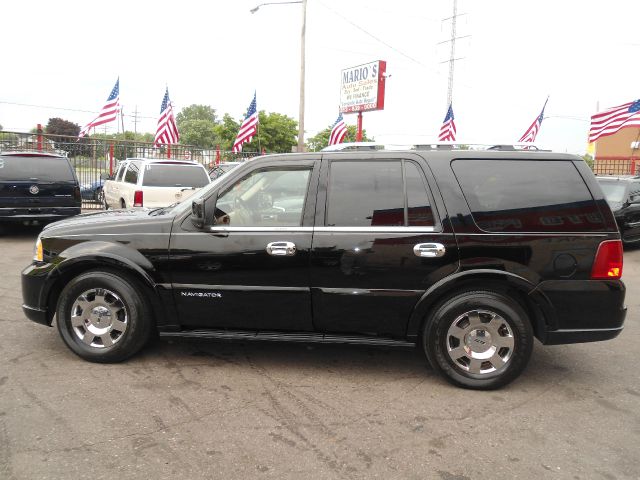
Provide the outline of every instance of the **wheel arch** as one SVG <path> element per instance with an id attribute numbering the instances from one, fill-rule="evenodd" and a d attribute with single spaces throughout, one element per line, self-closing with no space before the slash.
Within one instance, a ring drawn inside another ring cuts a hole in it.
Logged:
<path id="1" fill-rule="evenodd" d="M 58 303 L 60 294 L 71 279 L 85 272 L 95 270 L 102 270 L 128 277 L 137 283 L 148 300 L 157 324 L 163 323 L 166 312 L 162 305 L 162 300 L 158 289 L 158 285 L 149 274 L 139 265 L 129 259 L 112 254 L 106 253 L 99 255 L 91 255 L 79 256 L 65 259 L 50 273 L 48 282 L 49 286 L 42 294 L 44 296 L 42 304 L 47 305 L 48 321 L 50 325 Z"/>
<path id="2" fill-rule="evenodd" d="M 459 272 L 444 279 L 430 287 L 421 297 L 414 308 L 410 317 L 407 330 L 407 337 L 418 340 L 421 330 L 430 311 L 444 300 L 463 291 L 473 289 L 485 289 L 494 290 L 508 295 L 516 300 L 525 310 L 529 316 L 534 333 L 539 340 L 543 341 L 546 336 L 546 332 L 553 329 L 556 323 L 555 310 L 549 300 L 540 292 L 536 290 L 536 286 L 524 278 L 509 272 L 488 269 Z"/>

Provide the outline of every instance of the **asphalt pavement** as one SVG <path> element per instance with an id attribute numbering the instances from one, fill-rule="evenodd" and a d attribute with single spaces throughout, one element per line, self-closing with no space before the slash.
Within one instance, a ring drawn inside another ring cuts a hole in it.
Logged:
<path id="1" fill-rule="evenodd" d="M 345 346 L 309 346 L 294 344 L 216 343 L 158 341 L 127 362 L 114 365 L 90 364 L 73 355 L 64 345 L 55 330 L 27 321 L 21 310 L 20 272 L 30 261 L 37 231 L 24 229 L 0 238 L 0 479 L 317 479 L 357 479 L 361 478 L 462 480 L 471 479 L 640 479 L 640 368 L 640 249 L 626 250 L 623 280 L 627 285 L 628 315 L 624 332 L 614 340 L 599 343 L 545 347 L 537 343 L 529 367 L 519 379 L 499 391 L 475 392 L 452 387 L 434 373 L 417 351 Z"/>

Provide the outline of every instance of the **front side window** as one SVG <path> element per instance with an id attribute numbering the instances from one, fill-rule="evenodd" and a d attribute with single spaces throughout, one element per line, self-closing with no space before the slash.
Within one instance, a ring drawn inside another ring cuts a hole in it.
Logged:
<path id="1" fill-rule="evenodd" d="M 310 176 L 311 169 L 282 169 L 274 168 L 255 171 L 235 184 L 220 195 L 217 200 L 215 212 L 216 224 L 221 225 L 248 227 L 291 226 L 301 226 L 304 207 Z"/>
<path id="2" fill-rule="evenodd" d="M 139 166 L 140 165 L 135 162 L 131 162 L 124 176 L 124 181 L 128 183 L 137 184 L 138 179 L 139 175 Z"/>

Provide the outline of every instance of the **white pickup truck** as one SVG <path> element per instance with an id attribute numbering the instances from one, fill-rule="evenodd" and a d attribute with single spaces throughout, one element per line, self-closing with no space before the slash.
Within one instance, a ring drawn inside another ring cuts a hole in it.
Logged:
<path id="1" fill-rule="evenodd" d="M 201 164 L 189 161 L 130 158 L 120 163 L 113 179 L 104 182 L 104 209 L 115 208 L 146 207 L 151 208 L 164 207 L 183 200 L 191 196 L 194 192 L 210 183 L 210 179 L 206 170 Z"/>

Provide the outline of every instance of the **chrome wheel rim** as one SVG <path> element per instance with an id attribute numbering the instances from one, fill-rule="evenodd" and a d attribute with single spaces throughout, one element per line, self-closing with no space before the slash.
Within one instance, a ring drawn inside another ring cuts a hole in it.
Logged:
<path id="1" fill-rule="evenodd" d="M 515 344 L 513 330 L 502 316 L 495 312 L 476 309 L 464 313 L 455 319 L 448 330 L 446 340 L 447 353 L 455 366 L 466 372 L 478 375 L 494 374 L 503 370 L 507 367 L 513 355 Z"/>
<path id="2" fill-rule="evenodd" d="M 111 347 L 123 338 L 129 323 L 127 308 L 122 300 L 116 293 L 104 288 L 95 288 L 86 291 L 77 297 L 71 308 L 71 323 L 74 333 L 81 342 L 87 346 L 103 349 Z"/>

